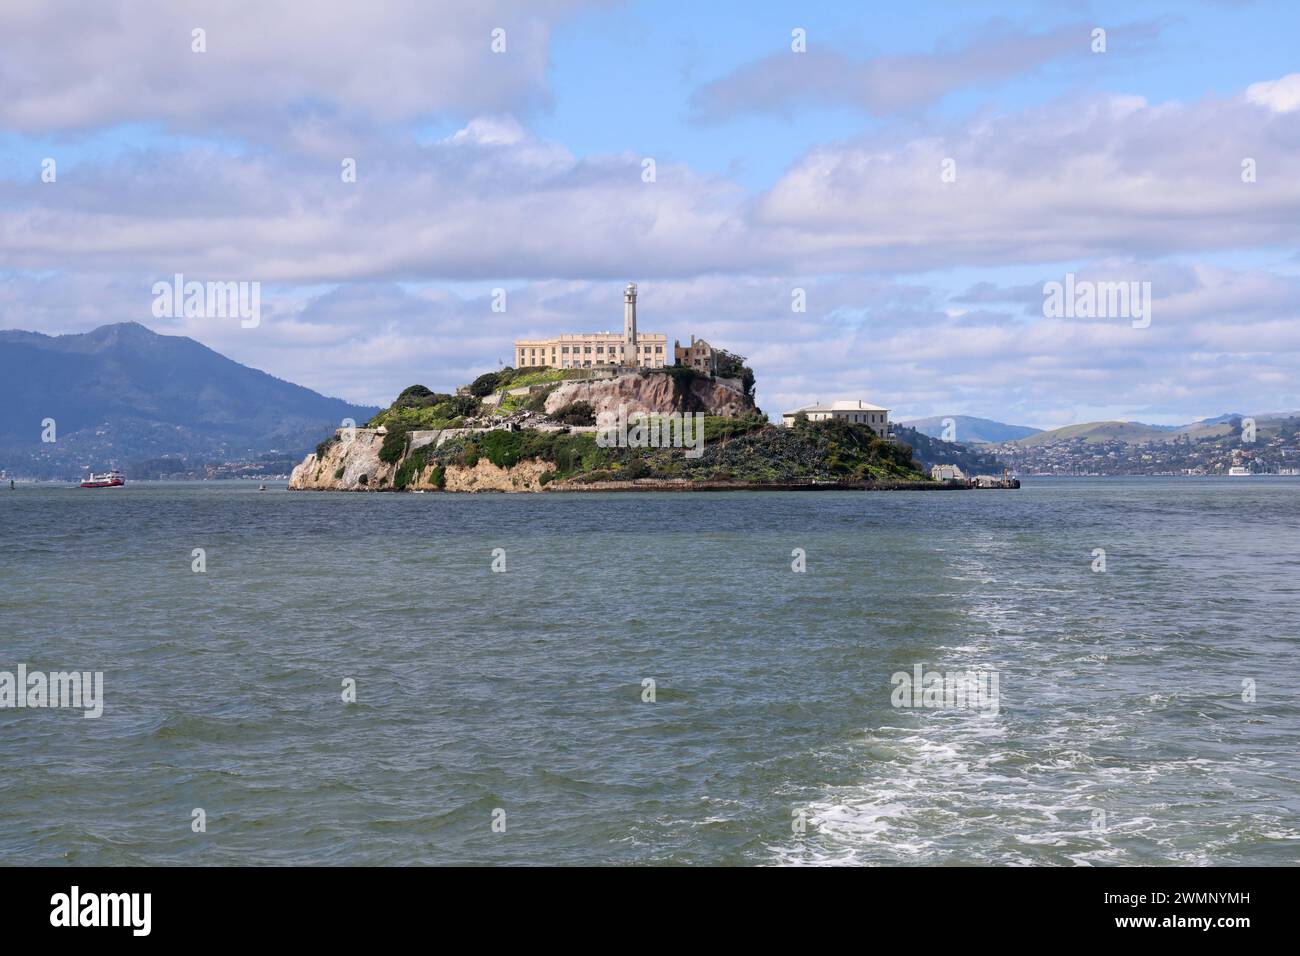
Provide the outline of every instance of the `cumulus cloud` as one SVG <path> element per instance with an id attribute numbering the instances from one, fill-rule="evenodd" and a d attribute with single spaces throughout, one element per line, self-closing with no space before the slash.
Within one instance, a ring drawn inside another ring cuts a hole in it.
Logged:
<path id="1" fill-rule="evenodd" d="M 128 152 L 102 163 L 84 163 L 54 184 L 0 181 L 0 253 L 13 268 L 142 269 L 289 283 L 392 279 L 689 277 L 713 273 L 825 275 L 849 271 L 900 271 L 1285 246 L 1300 243 L 1300 179 L 1283 174 L 1300 145 L 1300 112 L 1266 112 L 1244 95 L 1179 103 L 1114 96 L 1072 98 L 1000 117 L 972 120 L 922 135 L 881 132 L 812 149 L 765 192 L 753 197 L 723 176 L 699 174 L 686 165 L 660 163 L 654 182 L 644 182 L 639 155 L 575 156 L 559 143 L 538 139 L 509 114 L 486 114 L 433 144 L 393 139 L 357 154 L 357 182 L 341 183 L 338 160 L 259 151 L 235 155 L 210 147 Z M 1242 163 L 1248 157 L 1257 169 L 1255 182 L 1243 182 Z M 948 159 L 956 181 L 943 181 Z"/>
<path id="2" fill-rule="evenodd" d="M 0 5 L 0 34 L 7 38 L 0 64 L 0 125 L 23 131 L 83 129 L 134 121 L 161 122 L 182 130 L 203 133 L 227 131 L 256 136 L 288 126 L 356 122 L 393 122 L 437 115 L 519 110 L 544 104 L 550 35 L 557 21 L 584 4 L 581 0 L 395 0 L 361 5 L 340 0 L 282 4 L 235 0 L 220 3 L 107 0 L 87 4 L 71 0 Z M 491 52 L 492 30 L 505 29 L 506 52 Z M 192 52 L 192 30 L 205 30 L 206 53 Z"/>
<path id="3" fill-rule="evenodd" d="M 684 341 L 695 334 L 745 355 L 758 375 L 758 401 L 770 414 L 830 397 L 858 397 L 888 405 L 901 417 L 960 412 L 1044 427 L 1108 417 L 1163 419 L 1300 407 L 1300 278 L 1264 271 L 1119 259 L 1080 269 L 1079 279 L 1133 278 L 1152 282 L 1155 300 L 1151 327 L 1135 330 L 1127 320 L 1043 318 L 1041 285 L 978 288 L 985 307 L 958 315 L 951 305 L 969 294 L 951 295 L 920 282 L 877 276 L 707 276 L 640 281 L 640 326 Z M 159 332 L 190 335 L 238 361 L 352 401 L 383 404 L 412 382 L 445 391 L 510 358 L 510 343 L 518 337 L 619 328 L 622 281 L 548 280 L 508 283 L 506 312 L 494 312 L 489 287 L 455 292 L 436 286 L 360 281 L 325 289 L 264 288 L 263 323 L 245 330 L 233 319 L 191 318 L 160 320 L 121 308 L 147 290 L 144 277 L 131 282 L 82 276 L 70 281 L 18 276 L 0 283 L 0 310 L 9 324 L 63 331 L 134 317 Z M 791 312 L 791 288 L 805 288 L 808 312 Z M 1045 268 L 1042 281 L 1061 278 Z"/>
<path id="4" fill-rule="evenodd" d="M 62 4 L 4 7 L 0 29 L 34 39 L 0 63 L 0 124 L 22 131 L 68 131 L 140 120 L 206 135 L 61 165 L 57 184 L 0 179 L 0 324 L 56 332 L 133 319 L 164 332 L 190 335 L 239 361 L 350 400 L 384 404 L 413 381 L 445 390 L 506 359 L 514 337 L 620 327 L 622 282 L 640 281 L 643 327 L 683 339 L 694 333 L 746 355 L 758 373 L 760 402 L 772 413 L 819 398 L 855 396 L 887 404 L 903 415 L 962 412 L 1044 426 L 1122 406 L 1152 416 L 1196 402 L 1200 413 L 1300 406 L 1295 276 L 1179 264 L 1170 257 L 1214 250 L 1268 250 L 1300 244 L 1300 180 L 1284 174 L 1300 143 L 1294 76 L 1256 84 L 1234 96 L 1155 104 L 1134 96 L 1078 96 L 1007 115 L 882 130 L 810 149 L 769 189 L 754 196 L 728 179 L 664 160 L 646 183 L 639 154 L 581 155 L 529 131 L 528 111 L 544 100 L 547 37 L 571 2 L 454 4 L 435 18 L 422 5 L 395 3 L 358 14 L 352 5 L 320 4 L 318 21 L 252 4 L 152 7 L 113 0 L 70 16 Z M 1053 31 L 1020 44 L 990 35 L 956 50 L 859 64 L 832 54 L 776 65 L 776 86 L 757 99 L 786 107 L 805 97 L 846 97 L 871 114 L 906 109 L 1072 55 L 1074 33 Z M 1080 275 L 1152 281 L 1156 299 L 1152 328 L 1042 317 L 1040 283 L 1005 286 L 991 279 L 952 295 L 928 273 L 953 267 L 1040 267 L 1045 282 L 1076 262 Z M 150 285 L 179 271 L 189 279 L 261 281 L 264 323 L 252 331 L 228 321 L 152 318 Z M 740 84 L 728 94 L 724 78 L 696 104 L 718 118 L 747 108 Z M 411 122 L 440 112 L 457 118 L 430 142 L 413 135 Z M 488 57 L 489 30 L 507 28 L 511 59 Z M 189 53 L 189 28 L 207 27 L 209 54 Z M 357 182 L 340 181 L 341 143 L 357 161 Z M 507 313 L 490 310 L 490 287 L 508 289 Z M 808 312 L 791 312 L 792 289 L 807 292 Z M 1242 182 L 1241 162 L 1255 160 L 1257 181 Z M 942 180 L 945 159 L 955 161 L 956 181 Z M 39 50 L 63 49 L 58 65 Z"/>
<path id="5" fill-rule="evenodd" d="M 813 149 L 755 204 L 754 223 L 785 236 L 806 265 L 817 258 L 824 266 L 920 269 L 965 263 L 986 265 L 1122 254 L 1150 255 L 1184 251 L 1290 244 L 1300 239 L 1300 180 L 1282 173 L 1300 143 L 1300 115 L 1283 113 L 1262 124 L 1257 109 L 1241 97 L 1150 104 L 1139 98 L 1111 96 L 1060 101 L 1021 113 L 967 123 L 933 135 L 897 142 L 881 134 Z M 1253 159 L 1259 172 L 1256 182 L 1242 182 L 1243 159 Z M 950 159 L 956 181 L 945 182 L 941 173 Z"/>
<path id="6" fill-rule="evenodd" d="M 1300 73 L 1293 73 L 1276 80 L 1255 83 L 1246 88 L 1246 98 L 1251 102 L 1281 113 L 1292 112 L 1300 109 Z"/>

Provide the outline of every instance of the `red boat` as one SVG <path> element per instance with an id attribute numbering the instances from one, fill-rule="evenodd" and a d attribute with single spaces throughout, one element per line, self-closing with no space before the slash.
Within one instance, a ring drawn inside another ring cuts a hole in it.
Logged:
<path id="1" fill-rule="evenodd" d="M 80 484 L 80 488 L 97 488 L 121 486 L 125 484 L 125 478 L 119 471 L 114 470 L 104 474 L 96 474 L 92 472 L 89 477 Z"/>

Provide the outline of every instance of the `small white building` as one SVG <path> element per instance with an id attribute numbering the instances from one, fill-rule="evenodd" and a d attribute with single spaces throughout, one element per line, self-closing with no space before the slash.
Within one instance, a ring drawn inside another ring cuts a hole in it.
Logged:
<path id="1" fill-rule="evenodd" d="M 818 421 L 836 419 L 852 423 L 869 425 L 882 438 L 889 438 L 889 409 L 858 400 L 840 400 L 825 404 L 815 404 L 782 413 L 783 423 L 787 428 L 793 425 L 796 417 L 802 412 L 810 421 Z"/>
<path id="2" fill-rule="evenodd" d="M 960 467 L 952 464 L 935 464 L 931 470 L 931 477 L 936 480 L 942 481 L 955 480 L 965 480 L 965 476 Z"/>

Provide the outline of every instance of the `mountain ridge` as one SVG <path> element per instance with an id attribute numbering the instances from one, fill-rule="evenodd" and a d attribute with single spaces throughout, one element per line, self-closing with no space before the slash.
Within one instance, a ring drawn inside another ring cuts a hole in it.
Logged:
<path id="1" fill-rule="evenodd" d="M 86 467 L 124 466 L 134 459 L 176 455 L 222 460 L 228 457 L 254 456 L 270 451 L 303 452 L 346 417 L 362 423 L 377 410 L 331 397 L 242 364 L 187 336 L 159 334 L 134 321 L 104 325 L 87 332 L 52 335 L 18 329 L 0 330 L 0 378 L 8 387 L 0 411 L 0 467 L 15 473 L 62 477 Z M 55 420 L 55 442 L 41 441 L 46 419 Z"/>

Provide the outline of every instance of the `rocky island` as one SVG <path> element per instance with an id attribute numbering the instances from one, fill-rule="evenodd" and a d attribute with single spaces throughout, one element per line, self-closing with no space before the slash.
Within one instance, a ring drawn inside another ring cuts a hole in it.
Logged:
<path id="1" fill-rule="evenodd" d="M 509 367 L 480 377 L 452 395 L 413 385 L 363 427 L 341 427 L 293 470 L 289 486 L 293 490 L 499 492 L 828 488 L 940 488 L 949 486 L 928 479 L 913 460 L 910 446 L 883 438 L 869 427 L 839 420 L 795 422 L 791 427 L 774 426 L 753 402 L 753 373 L 730 377 L 676 367 L 602 370 Z M 614 424 L 632 422 L 642 433 L 621 441 Z M 687 442 L 669 441 L 685 430 Z"/>

